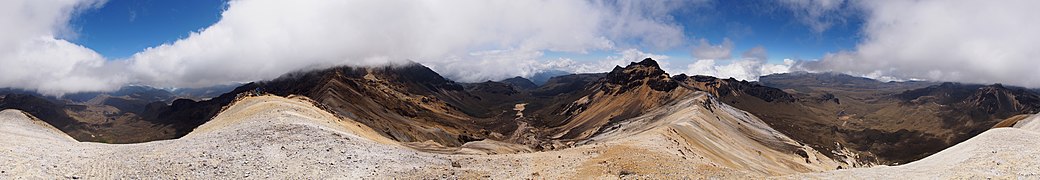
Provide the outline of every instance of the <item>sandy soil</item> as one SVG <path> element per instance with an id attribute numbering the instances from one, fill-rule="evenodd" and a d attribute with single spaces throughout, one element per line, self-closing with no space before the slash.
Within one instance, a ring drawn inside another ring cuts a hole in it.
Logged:
<path id="1" fill-rule="evenodd" d="M 798 143 L 776 132 L 754 117 L 716 102 L 712 109 L 702 105 L 704 97 L 694 98 L 637 118 L 633 123 L 624 124 L 580 146 L 556 151 L 490 155 L 453 155 L 418 151 L 381 136 L 365 126 L 351 120 L 339 118 L 316 107 L 305 98 L 293 97 L 261 96 L 246 98 L 236 102 L 219 115 L 183 138 L 135 144 L 108 144 L 77 142 L 45 123 L 28 117 L 16 110 L 0 111 L 0 179 L 47 179 L 70 178 L 105 179 L 240 179 L 269 178 L 282 179 L 353 178 L 401 178 L 406 179 L 449 178 L 538 179 L 633 178 L 646 179 L 711 178 L 744 179 L 828 169 L 837 165 L 808 148 L 809 157 L 802 157 L 792 152 L 800 149 L 772 149 L 779 142 L 783 148 Z M 502 146 L 486 141 L 489 146 Z"/>

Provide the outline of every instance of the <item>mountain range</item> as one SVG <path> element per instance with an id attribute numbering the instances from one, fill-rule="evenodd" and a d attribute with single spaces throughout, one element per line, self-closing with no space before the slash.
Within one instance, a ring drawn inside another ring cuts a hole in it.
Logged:
<path id="1" fill-rule="evenodd" d="M 426 153 L 460 155 L 565 153 L 590 148 L 600 154 L 625 148 L 675 148 L 678 155 L 666 155 L 671 158 L 700 158 L 696 162 L 683 160 L 657 162 L 688 163 L 738 170 L 744 175 L 767 176 L 879 165 L 899 165 L 922 159 L 997 127 L 1009 127 L 1040 111 L 1040 95 L 1035 90 L 998 84 L 986 85 L 918 81 L 888 82 L 836 73 L 817 73 L 799 72 L 762 76 L 757 82 L 697 75 L 670 75 L 654 60 L 648 58 L 604 73 L 556 75 L 544 80 L 516 77 L 503 80 L 474 83 L 455 82 L 418 63 L 378 67 L 339 67 L 290 73 L 275 79 L 232 86 L 170 91 L 140 86 L 126 87 L 114 92 L 80 93 L 56 97 L 9 89 L 0 91 L 0 108 L 20 110 L 50 125 L 77 141 L 116 143 L 133 143 L 185 139 L 196 134 L 242 101 L 259 101 L 254 97 L 297 97 L 295 101 L 313 103 L 314 108 L 328 113 L 360 129 L 336 133 L 366 133 L 374 135 L 366 138 Z M 615 164 L 632 173 L 650 173 L 650 170 L 631 170 L 636 164 Z M 578 167 L 607 167 L 616 160 L 597 165 L 574 165 Z M 615 167 L 600 170 L 623 174 Z"/>

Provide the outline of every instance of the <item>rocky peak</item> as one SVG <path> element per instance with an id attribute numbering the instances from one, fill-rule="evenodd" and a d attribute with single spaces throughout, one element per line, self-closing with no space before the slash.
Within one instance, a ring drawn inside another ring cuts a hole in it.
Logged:
<path id="1" fill-rule="evenodd" d="M 646 58 L 638 63 L 634 62 L 623 68 L 617 65 L 605 78 L 607 83 L 621 85 L 621 89 L 615 93 L 621 93 L 644 84 L 657 91 L 669 91 L 679 86 L 678 84 L 672 81 L 666 72 L 662 70 L 656 61 L 650 58 Z"/>
<path id="2" fill-rule="evenodd" d="M 413 62 L 402 66 L 387 66 L 379 68 L 370 68 L 369 73 L 374 74 L 377 76 L 386 77 L 385 79 L 399 81 L 399 83 L 420 85 L 432 91 L 448 90 L 453 91 L 460 91 L 464 89 L 460 84 L 443 77 L 429 68 L 418 63 Z"/>

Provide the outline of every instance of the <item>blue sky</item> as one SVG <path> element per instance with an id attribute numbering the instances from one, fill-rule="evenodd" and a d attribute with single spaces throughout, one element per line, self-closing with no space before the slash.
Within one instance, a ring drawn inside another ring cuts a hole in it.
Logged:
<path id="1" fill-rule="evenodd" d="M 706 39 L 713 44 L 721 43 L 726 37 L 734 42 L 733 57 L 739 57 L 741 53 L 756 46 L 762 46 L 767 49 L 770 62 L 778 62 L 784 59 L 817 59 L 826 53 L 852 49 L 860 39 L 861 19 L 851 16 L 821 32 L 816 32 L 806 25 L 799 22 L 795 15 L 781 8 L 779 3 L 764 1 L 714 1 L 704 5 L 676 10 L 669 14 L 674 22 L 682 27 L 687 38 L 681 46 L 667 49 L 639 48 L 648 53 L 667 55 L 678 61 L 694 61 L 690 53 L 692 47 L 698 39 Z M 190 0 L 172 1 L 150 0 L 109 0 L 103 7 L 82 12 L 72 19 L 71 25 L 78 35 L 70 41 L 90 48 L 110 59 L 123 59 L 141 50 L 187 37 L 190 33 L 212 25 L 220 19 L 220 12 L 226 8 L 226 0 Z M 593 61 L 608 56 L 616 55 L 617 51 L 594 51 L 587 54 L 546 52 L 546 58 L 551 59 L 561 57 L 582 61 Z"/>
<path id="2" fill-rule="evenodd" d="M 714 1 L 709 7 L 692 11 L 680 11 L 673 15 L 684 28 L 685 32 L 688 37 L 708 39 L 712 44 L 721 42 L 724 38 L 728 38 L 734 42 L 735 48 L 733 54 L 737 56 L 748 49 L 760 45 L 766 48 L 772 61 L 781 60 L 785 58 L 800 59 L 817 59 L 826 53 L 852 49 L 860 39 L 859 32 L 862 22 L 857 16 L 851 16 L 842 23 L 837 23 L 822 32 L 815 32 L 808 26 L 798 21 L 798 17 L 781 7 L 779 3 L 768 1 L 727 1 Z"/>
<path id="3" fill-rule="evenodd" d="M 187 37 L 190 33 L 212 25 L 220 19 L 220 13 L 225 7 L 227 3 L 223 0 L 108 0 L 101 8 L 88 10 L 81 12 L 71 20 L 70 25 L 77 32 L 77 36 L 71 39 L 72 42 L 85 46 L 110 59 L 123 59 L 146 48 L 170 42 Z"/>

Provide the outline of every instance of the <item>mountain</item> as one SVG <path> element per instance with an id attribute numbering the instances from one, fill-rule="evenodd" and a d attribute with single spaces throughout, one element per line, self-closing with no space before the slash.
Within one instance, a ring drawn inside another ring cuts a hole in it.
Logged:
<path id="1" fill-rule="evenodd" d="M 269 81 L 256 84 L 259 91 L 283 96 L 294 95 L 303 95 L 327 106 L 332 111 L 345 117 L 353 118 L 375 129 L 386 136 L 399 141 L 410 142 L 420 142 L 429 141 L 448 146 L 458 146 L 463 143 L 486 138 L 489 132 L 483 128 L 494 129 L 503 128 L 493 120 L 488 118 L 495 114 L 481 104 L 485 100 L 467 93 L 465 87 L 461 84 L 445 79 L 428 68 L 417 64 L 402 65 L 404 66 L 367 68 L 339 67 L 315 71 L 294 73 Z M 491 94 L 500 94 L 512 90 L 508 88 L 502 92 L 491 90 L 501 90 L 491 87 L 478 89 L 489 90 Z M 496 131 L 503 132 L 508 127 Z"/>
<path id="2" fill-rule="evenodd" d="M 123 97 L 126 99 L 135 99 L 148 102 L 163 101 L 171 101 L 177 98 L 174 94 L 166 90 L 154 88 L 146 86 L 126 86 L 112 92 L 88 92 L 68 94 L 64 95 L 60 99 L 81 103 L 91 101 L 99 96 L 118 97 Z"/>
<path id="3" fill-rule="evenodd" d="M 817 73 L 799 72 L 775 74 L 760 77 L 759 82 L 766 86 L 797 92 L 811 92 L 815 89 L 822 89 L 852 91 L 901 91 L 926 87 L 938 83 L 920 81 L 884 82 L 868 78 L 832 72 Z"/>
<path id="4" fill-rule="evenodd" d="M 292 73 L 273 80 L 251 84 L 254 91 L 282 96 L 301 95 L 313 100 L 335 114 L 356 120 L 384 136 L 414 148 L 443 152 L 456 152 L 457 148 L 480 145 L 488 149 L 507 149 L 523 151 L 539 151 L 571 148 L 611 130 L 637 117 L 697 96 L 698 90 L 681 87 L 650 58 L 624 67 L 617 67 L 607 74 L 577 74 L 554 77 L 538 88 L 525 89 L 503 82 L 456 83 L 440 76 L 428 68 L 418 64 L 388 67 L 339 67 L 315 71 Z M 795 153 L 789 145 L 769 145 L 788 153 Z M 518 145 L 526 148 L 520 148 L 489 142 L 499 142 Z"/>
<path id="5" fill-rule="evenodd" d="M 536 73 L 530 77 L 529 78 L 534 84 L 538 85 L 542 85 L 549 81 L 550 80 L 555 77 L 572 74 L 575 74 L 569 72 L 558 70 L 548 70 Z"/>
<path id="6" fill-rule="evenodd" d="M 380 133 L 397 141 L 412 142 L 419 146 L 426 146 L 428 141 L 436 146 L 457 147 L 469 142 L 487 139 L 499 141 L 513 142 L 521 140 L 511 135 L 526 122 L 517 122 L 514 109 L 521 104 L 526 107 L 527 117 L 540 119 L 530 124 L 541 127 L 546 122 L 556 122 L 559 116 L 548 113 L 558 106 L 556 100 L 568 100 L 578 99 L 573 95 L 588 82 L 581 78 L 573 79 L 561 78 L 545 86 L 534 89 L 520 88 L 512 84 L 500 82 L 490 82 L 463 84 L 451 81 L 442 77 L 428 68 L 419 64 L 409 64 L 400 66 L 359 68 L 355 67 L 339 67 L 316 71 L 292 73 L 270 81 L 256 83 L 256 89 L 261 92 L 284 96 L 293 95 L 302 95 L 315 100 L 337 114 L 355 119 L 375 129 Z"/>

